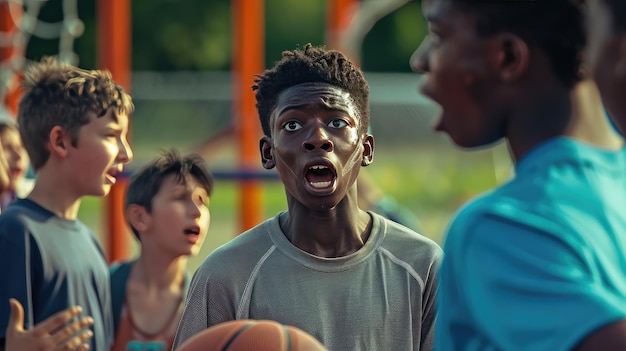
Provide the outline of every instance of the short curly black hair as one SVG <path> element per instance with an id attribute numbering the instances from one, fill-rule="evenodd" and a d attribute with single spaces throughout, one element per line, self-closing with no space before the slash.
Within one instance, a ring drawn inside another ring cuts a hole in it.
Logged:
<path id="1" fill-rule="evenodd" d="M 582 68 L 584 47 L 586 42 L 584 27 L 584 0 L 451 0 L 461 10 L 472 14 L 477 17 L 476 29 L 479 34 L 485 36 L 504 31 L 510 32 L 519 36 L 531 45 L 535 45 L 547 55 L 552 64 L 555 74 L 566 86 L 571 87 L 585 76 Z M 616 0 L 620 2 L 625 0 Z"/>
<path id="2" fill-rule="evenodd" d="M 278 95 L 286 89 L 299 84 L 313 82 L 324 82 L 341 88 L 349 93 L 359 110 L 360 120 L 360 131 L 363 135 L 368 131 L 370 114 L 369 101 L 369 86 L 362 71 L 341 52 L 307 44 L 303 50 L 296 49 L 291 51 L 284 51 L 281 59 L 274 66 L 263 73 L 255 76 L 255 84 L 251 87 L 255 91 L 256 105 L 264 135 L 271 136 L 270 116 L 276 105 Z"/>

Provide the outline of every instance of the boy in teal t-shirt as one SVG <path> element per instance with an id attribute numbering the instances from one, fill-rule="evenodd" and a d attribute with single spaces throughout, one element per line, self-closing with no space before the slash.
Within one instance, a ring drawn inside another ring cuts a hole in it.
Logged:
<path id="1" fill-rule="evenodd" d="M 605 119 L 595 86 L 589 81 L 581 82 L 581 58 L 585 42 L 581 1 L 562 0 L 512 1 L 475 0 L 431 0 L 424 3 L 424 14 L 429 23 L 430 34 L 411 59 L 412 68 L 426 73 L 420 90 L 443 107 L 436 129 L 448 134 L 455 144 L 466 148 L 483 147 L 505 139 L 515 162 L 515 177 L 507 183 L 467 204 L 454 218 L 446 235 L 438 296 L 438 319 L 434 347 L 439 350 L 607 350 L 624 349 L 624 323 L 626 312 L 626 155 L 621 139 Z"/>

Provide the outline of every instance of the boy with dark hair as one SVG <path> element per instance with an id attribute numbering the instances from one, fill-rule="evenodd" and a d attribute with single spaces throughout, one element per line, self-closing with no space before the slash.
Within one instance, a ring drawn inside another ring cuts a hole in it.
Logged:
<path id="1" fill-rule="evenodd" d="M 260 141 L 261 161 L 266 169 L 276 168 L 285 188 L 288 210 L 240 235 L 209 255 L 194 275 L 187 303 L 176 336 L 175 347 L 202 330 L 225 321 L 239 319 L 268 319 L 295 326 L 313 335 L 331 350 L 431 350 L 432 344 L 437 265 L 442 254 L 441 249 L 432 241 L 375 213 L 363 211 L 358 207 L 356 181 L 360 167 L 369 165 L 373 161 L 374 138 L 367 133 L 369 120 L 369 89 L 362 72 L 341 53 L 309 45 L 300 50 L 284 51 L 282 59 L 272 68 L 257 76 L 255 85 L 257 106 L 264 134 Z"/>
<path id="2" fill-rule="evenodd" d="M 171 350 L 188 285 L 186 274 L 188 256 L 197 255 L 206 236 L 210 223 L 209 200 L 213 187 L 213 180 L 205 161 L 201 157 L 194 155 L 183 156 L 172 150 L 153 160 L 135 174 L 130 183 L 126 197 L 126 216 L 132 230 L 140 245 L 140 256 L 135 260 L 112 266 L 111 272 L 112 300 L 115 329 L 115 340 L 111 351 Z"/>
<path id="3" fill-rule="evenodd" d="M 624 350 L 624 319 L 626 315 L 626 195 L 626 161 L 623 141 L 608 124 L 599 108 L 587 114 L 580 96 L 593 90 L 593 84 L 580 81 L 584 39 L 581 1 L 567 0 L 506 1 L 481 0 L 429 0 L 422 6 L 431 32 L 410 60 L 414 69 L 426 73 L 421 90 L 441 106 L 443 110 L 435 129 L 446 133 L 460 147 L 484 147 L 504 139 L 508 142 L 515 164 L 516 176 L 507 183 L 467 204 L 455 217 L 447 231 L 438 294 L 438 323 L 434 346 L 439 350 Z"/>
<path id="4" fill-rule="evenodd" d="M 37 175 L 35 185 L 30 195 L 11 204 L 0 216 L 0 278 L 4 285 L 0 291 L 0 302 L 14 298 L 24 307 L 28 330 L 52 315 L 71 306 L 81 306 L 84 314 L 93 320 L 93 337 L 87 346 L 92 350 L 103 351 L 108 349 L 112 340 L 113 331 L 108 268 L 101 247 L 95 234 L 76 217 L 83 196 L 105 196 L 126 164 L 132 159 L 132 153 L 127 141 L 129 114 L 134 110 L 131 99 L 106 71 L 88 71 L 64 64 L 52 58 L 46 58 L 25 71 L 24 93 L 19 105 L 18 122 L 21 136 Z M 7 340 L 7 345 L 18 350 L 34 350 L 33 344 L 17 344 L 7 338 L 14 334 L 7 326 L 9 321 L 9 303 L 0 303 L 0 335 Z M 55 329 L 46 330 L 32 329 L 32 338 L 20 338 L 25 341 L 46 337 L 59 344 L 59 348 L 74 349 L 77 345 L 65 345 L 64 334 L 54 333 Z M 11 323 L 12 328 L 20 327 Z"/>
<path id="5" fill-rule="evenodd" d="M 626 101 L 622 95 L 626 87 L 626 40 L 626 0 L 588 0 L 587 9 L 588 59 L 591 73 L 601 93 L 604 104 L 611 117 L 622 133 L 626 132 Z"/>

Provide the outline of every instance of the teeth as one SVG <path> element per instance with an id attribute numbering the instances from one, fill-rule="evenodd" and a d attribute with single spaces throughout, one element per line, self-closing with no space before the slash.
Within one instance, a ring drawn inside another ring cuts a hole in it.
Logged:
<path id="1" fill-rule="evenodd" d="M 328 167 L 321 165 L 317 165 L 310 167 L 310 169 L 327 169 Z"/>
<path id="2" fill-rule="evenodd" d="M 327 181 L 323 182 L 310 182 L 311 185 L 316 188 L 325 188 L 331 185 L 332 182 L 330 181 Z"/>

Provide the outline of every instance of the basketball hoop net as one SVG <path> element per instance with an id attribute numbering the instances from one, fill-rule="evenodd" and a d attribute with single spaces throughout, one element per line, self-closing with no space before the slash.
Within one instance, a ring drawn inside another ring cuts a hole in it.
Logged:
<path id="1" fill-rule="evenodd" d="M 43 39 L 58 39 L 59 43 L 57 57 L 62 61 L 74 65 L 78 65 L 78 56 L 74 51 L 74 41 L 83 34 L 84 24 L 78 17 L 77 0 L 63 0 L 63 19 L 57 22 L 47 22 L 39 19 L 40 10 L 46 5 L 47 0 L 0 0 L 0 118 L 7 119 L 15 118 L 20 93 L 19 84 L 21 80 L 21 73 L 27 62 L 25 55 L 29 42 L 32 36 Z"/>

